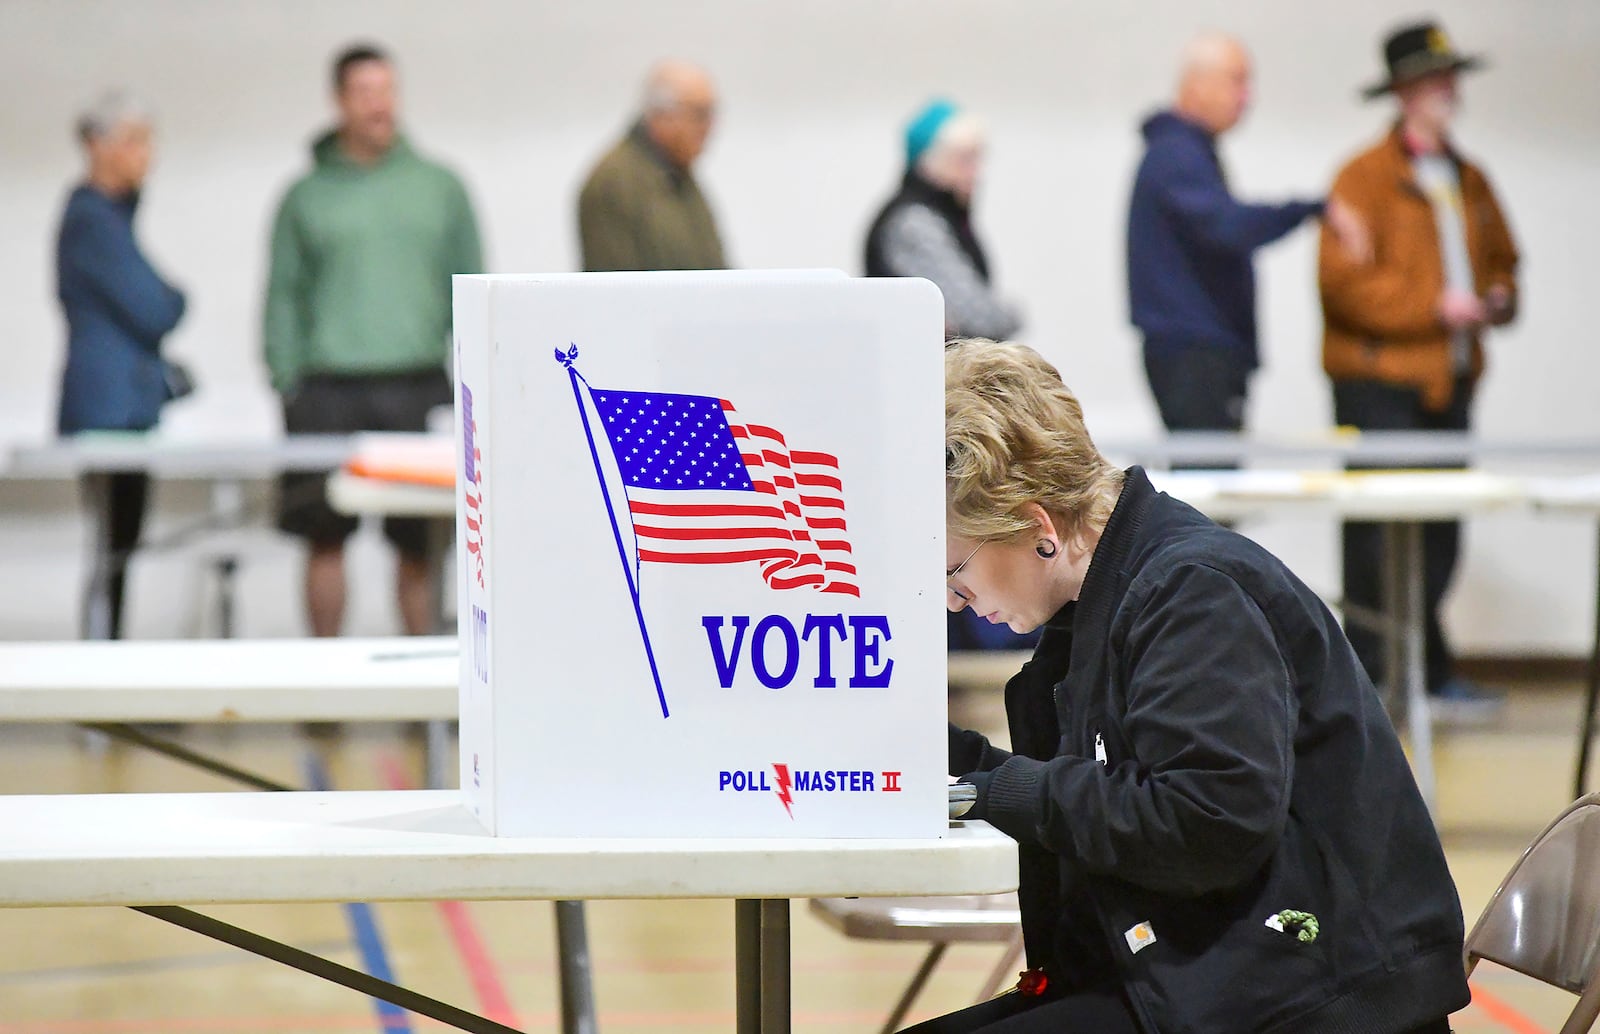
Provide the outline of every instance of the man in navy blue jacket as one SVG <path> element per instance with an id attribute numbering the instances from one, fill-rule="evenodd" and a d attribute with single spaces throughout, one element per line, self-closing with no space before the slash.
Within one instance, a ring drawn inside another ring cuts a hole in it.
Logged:
<path id="1" fill-rule="evenodd" d="M 1247 204 L 1231 196 L 1214 142 L 1241 119 L 1249 102 L 1251 66 L 1248 53 L 1236 39 L 1209 33 L 1193 40 L 1185 51 L 1177 98 L 1171 110 L 1155 113 L 1142 127 L 1147 147 L 1135 181 L 1129 212 L 1127 258 L 1131 319 L 1143 335 L 1146 372 L 1164 423 L 1169 430 L 1241 430 L 1248 377 L 1258 364 L 1253 250 L 1286 234 L 1311 217 L 1322 216 L 1351 251 L 1362 251 L 1364 230 L 1351 211 L 1336 201 L 1293 201 L 1282 204 Z"/>
<path id="2" fill-rule="evenodd" d="M 151 123 L 143 105 L 123 94 L 108 94 L 79 120 L 78 131 L 88 162 L 87 178 L 68 196 L 57 243 L 58 294 L 67 324 L 68 338 L 57 426 L 62 435 L 89 430 L 145 431 L 156 425 L 162 405 L 179 391 L 161 354 L 162 343 L 184 314 L 185 297 L 150 265 L 134 237 L 133 220 L 151 155 Z M 94 577 L 108 579 L 109 614 L 84 614 L 85 632 L 92 637 L 120 638 L 125 560 L 138 540 L 145 513 L 148 483 L 145 473 L 127 472 L 89 480 L 86 486 L 91 505 L 105 508 L 109 533 L 110 571 L 97 570 Z"/>

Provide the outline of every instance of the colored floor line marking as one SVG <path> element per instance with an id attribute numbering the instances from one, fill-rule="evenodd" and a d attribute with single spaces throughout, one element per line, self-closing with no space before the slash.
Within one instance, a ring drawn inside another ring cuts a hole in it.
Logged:
<path id="1" fill-rule="evenodd" d="M 38 985 L 60 982 L 72 983 L 86 980 L 180 972 L 245 965 L 274 965 L 253 955 L 242 955 L 237 949 L 225 948 L 220 951 L 197 954 L 13 971 L 0 973 L 0 987 L 11 985 Z M 340 939 L 314 942 L 298 945 L 301 950 L 324 955 L 334 954 L 348 947 L 348 940 Z"/>
<path id="2" fill-rule="evenodd" d="M 1485 990 L 1476 982 L 1470 982 L 1472 997 L 1472 1005 L 1485 1013 L 1489 1017 L 1515 1034 L 1548 1034 L 1544 1028 L 1521 1013 L 1503 1000 Z"/>
<path id="3" fill-rule="evenodd" d="M 436 904 L 460 956 L 485 1017 L 508 1026 L 517 1026 L 518 1022 L 498 968 L 467 906 L 461 901 L 441 901 Z M 392 790 L 411 789 L 413 785 L 396 756 L 385 754 L 380 757 L 379 762 L 385 784 Z"/>
<path id="4" fill-rule="evenodd" d="M 195 1034 L 219 1034 L 238 1031 L 242 1034 L 318 1034 L 356 1030 L 371 1025 L 367 1015 L 329 1013 L 325 1014 L 252 1016 L 243 1014 L 183 1017 L 152 1017 L 137 1019 L 0 1021 L 0 1034 Z M 630 1029 L 672 1027 L 700 1030 L 733 1028 L 735 1012 L 685 1009 L 680 1011 L 622 1011 L 601 1013 L 597 1018 L 601 1030 L 613 1025 Z M 882 1023 L 883 1011 L 876 1009 L 794 1011 L 794 1026 L 865 1027 Z M 557 1010 L 545 1009 L 526 1016 L 527 1030 L 558 1029 L 562 1018 Z M 424 1017 L 421 1021 L 424 1031 L 447 1031 L 455 1029 Z"/>
<path id="5" fill-rule="evenodd" d="M 369 904 L 361 902 L 347 902 L 342 906 L 353 932 L 365 970 L 370 976 L 394 984 L 394 978 L 372 908 Z M 375 998 L 371 1000 L 383 1034 L 412 1034 L 409 1012 L 390 1002 Z M 305 765 L 308 783 L 313 790 L 326 791 L 330 789 L 330 780 L 326 768 L 314 753 L 307 753 Z"/>

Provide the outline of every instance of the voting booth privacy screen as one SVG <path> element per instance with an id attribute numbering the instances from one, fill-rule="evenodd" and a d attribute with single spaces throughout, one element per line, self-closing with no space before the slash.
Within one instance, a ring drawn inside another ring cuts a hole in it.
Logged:
<path id="1" fill-rule="evenodd" d="M 850 279 L 834 272 L 457 276 L 454 301 L 461 667 L 461 784 L 469 804 L 491 833 L 520 836 L 941 836 L 946 829 L 942 297 L 926 280 Z"/>

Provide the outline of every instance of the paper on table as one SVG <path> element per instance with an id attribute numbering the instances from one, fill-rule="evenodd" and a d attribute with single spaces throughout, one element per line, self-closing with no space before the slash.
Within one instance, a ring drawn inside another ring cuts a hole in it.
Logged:
<path id="1" fill-rule="evenodd" d="M 454 487 L 454 442 L 449 436 L 422 434 L 363 434 L 357 438 L 352 455 L 344 467 L 352 474 L 373 479 L 445 487 Z"/>
<path id="2" fill-rule="evenodd" d="M 1302 472 L 1286 470 L 1182 470 L 1170 472 L 1157 472 L 1150 475 L 1154 486 L 1176 497 L 1190 501 L 1210 499 L 1263 499 L 1302 498 L 1309 494 L 1328 491 L 1329 479 L 1338 476 L 1332 472 Z"/>
<path id="3" fill-rule="evenodd" d="M 1477 470 L 1384 470 L 1380 471 L 1354 471 L 1344 474 L 1339 490 L 1345 495 L 1358 494 L 1366 496 L 1422 498 L 1445 491 L 1454 496 L 1468 495 L 1486 498 L 1514 498 L 1517 494 L 1517 482 L 1505 476 Z"/>

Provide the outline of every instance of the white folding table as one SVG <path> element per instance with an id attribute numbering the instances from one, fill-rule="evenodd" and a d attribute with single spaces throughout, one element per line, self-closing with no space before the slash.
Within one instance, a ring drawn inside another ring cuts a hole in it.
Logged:
<path id="1" fill-rule="evenodd" d="M 332 471 L 350 455 L 351 437 L 342 435 L 302 435 L 273 440 L 201 440 L 171 437 L 158 432 L 87 432 L 43 445 L 25 446 L 14 450 L 5 473 L 12 477 L 53 478 L 80 477 L 88 497 L 93 546 L 90 576 L 84 597 L 81 627 L 83 639 L 107 639 L 110 634 L 110 576 L 130 559 L 111 550 L 108 506 L 110 476 L 119 473 L 144 473 L 157 478 L 210 483 L 212 521 L 229 526 L 240 521 L 244 482 L 292 471 Z"/>
<path id="2" fill-rule="evenodd" d="M 790 1024 L 789 899 L 794 897 L 988 894 L 1016 888 L 1016 843 L 983 823 L 956 823 L 939 839 L 546 839 L 489 837 L 455 790 L 316 793 L 0 796 L 0 827 L 18 832 L 0 840 L 0 906 L 133 906 L 139 911 L 373 995 L 467 1031 L 509 1034 L 513 1029 L 208 917 L 182 906 L 266 902 L 672 898 L 735 898 L 737 1013 L 739 1034 L 788 1032 Z"/>
<path id="3" fill-rule="evenodd" d="M 0 722 L 196 722 L 419 721 L 450 718 L 456 715 L 459 656 L 456 636 L 396 637 L 371 638 L 0 642 Z"/>
<path id="4" fill-rule="evenodd" d="M 1522 462 L 1533 460 L 1572 463 L 1591 467 L 1600 462 L 1600 437 L 1486 437 L 1470 431 L 1362 431 L 1342 427 L 1302 433 L 1268 434 L 1209 431 L 1174 432 L 1155 438 L 1096 438 L 1102 452 L 1124 462 L 1159 465 L 1176 464 L 1213 467 L 1256 462 L 1280 466 L 1303 467 L 1327 460 L 1370 468 L 1404 469 L 1420 467 L 1477 465 L 1487 460 Z"/>
<path id="5" fill-rule="evenodd" d="M 455 636 L 270 640 L 63 642 L 0 643 L 0 722 L 72 722 L 259 790 L 292 791 L 291 787 L 135 727 L 142 722 L 223 723 L 293 721 L 426 721 L 426 779 L 432 789 L 449 786 L 447 720 L 457 716 L 459 653 Z M 555 907 L 563 1032 L 567 1034 L 593 1034 L 596 1028 L 584 909 L 580 901 L 556 901 Z"/>
<path id="6" fill-rule="evenodd" d="M 433 730 L 458 713 L 458 646 L 454 636 L 332 639 L 0 642 L 0 722 L 74 722 L 260 789 L 285 789 L 281 785 L 132 727 L 134 723 L 177 722 L 425 721 L 431 724 L 427 753 L 428 783 L 435 787 L 447 786 L 445 742 Z"/>

